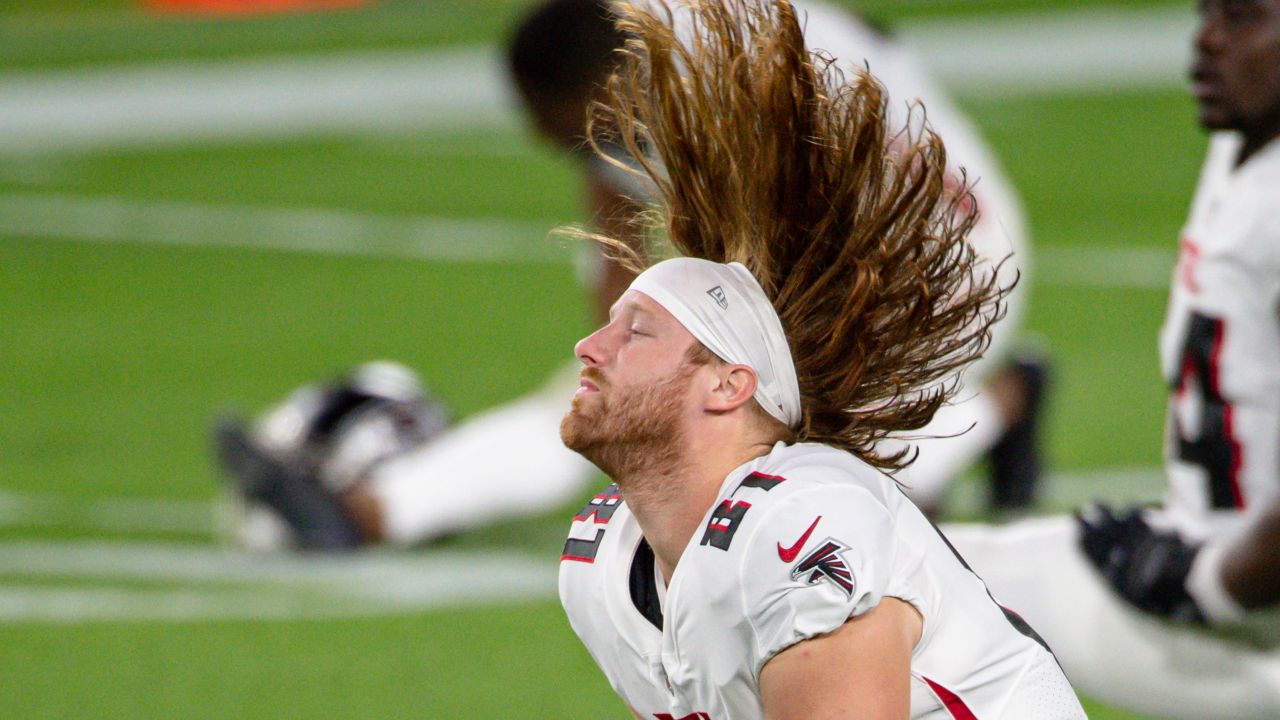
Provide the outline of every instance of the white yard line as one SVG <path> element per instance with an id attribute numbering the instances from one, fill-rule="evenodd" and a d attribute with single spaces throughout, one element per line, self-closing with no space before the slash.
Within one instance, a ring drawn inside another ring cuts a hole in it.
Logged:
<path id="1" fill-rule="evenodd" d="M 257 591 L 219 592 L 204 590 L 159 590 L 91 587 L 79 588 L 55 588 L 0 584 L 0 624 L 43 623 L 68 624 L 117 621 L 130 622 L 180 622 L 230 620 L 279 620 L 324 619 L 383 615 L 420 610 L 408 608 L 397 609 L 365 603 L 345 602 L 308 602 L 300 598 Z"/>
<path id="2" fill-rule="evenodd" d="M 1189 2 L 1187 8 L 1159 9 L 1133 9 L 1111 8 L 932 21 L 902 27 L 900 34 L 903 43 L 915 53 L 945 87 L 962 96 L 1001 97 L 1030 93 L 1092 92 L 1179 87 L 1184 84 L 1190 59 L 1195 16 Z"/>
<path id="3" fill-rule="evenodd" d="M 157 63 L 141 67 L 111 67 L 69 71 L 11 72 L 0 79 L 0 151 L 24 152 L 148 146 L 216 139 L 292 138 L 312 133 L 412 128 L 443 130 L 515 126 L 516 120 L 495 48 L 469 48 L 427 52 L 372 52 L 194 63 Z"/>
<path id="4" fill-rule="evenodd" d="M 1134 504 L 1159 501 L 1163 496 L 1168 483 L 1161 469 L 1144 467 L 1122 467 L 1077 472 L 1052 474 L 1046 479 L 1040 506 L 1059 512 L 1072 510 L 1095 500 L 1104 500 L 1119 508 Z M 947 506 L 959 516 L 980 516 L 985 512 L 987 487 L 984 479 L 972 477 L 952 485 Z"/>
<path id="5" fill-rule="evenodd" d="M 21 540 L 0 543 L 0 574 L 9 576 L 196 583 L 259 584 L 340 592 L 345 595 L 388 602 L 414 602 L 482 593 L 509 596 L 549 580 L 554 585 L 555 557 L 539 558 L 517 551 L 482 551 L 430 550 L 418 552 L 373 551 L 343 555 L 312 555 L 286 552 L 256 554 L 220 546 L 132 541 L 85 540 L 49 541 Z"/>
<path id="6" fill-rule="evenodd" d="M 297 137 L 309 134 L 411 128 L 441 130 L 512 127 L 518 124 L 496 47 L 463 47 L 446 50 L 329 53 L 306 56 L 7 73 L 0 80 L 0 153 L 59 152 L 208 140 Z M 1178 87 L 1184 78 L 1194 18 L 1190 9 L 1090 10 L 919 22 L 898 29 L 904 43 L 956 93 L 984 96 L 1050 92 L 1089 92 L 1133 88 Z"/>
<path id="7" fill-rule="evenodd" d="M 469 220 L 407 215 L 403 216 L 314 208 L 285 208 L 134 199 L 118 197 L 80 197 L 58 194 L 0 194 L 0 235 L 30 238 L 208 247 L 229 247 L 339 255 L 394 257 L 436 261 L 504 263 L 567 263 L 572 255 L 566 242 L 547 237 L 553 223 L 525 223 L 492 219 Z"/>
<path id="8" fill-rule="evenodd" d="M 139 531 L 207 536 L 216 530 L 209 503 L 202 501 L 190 501 L 162 498 L 122 498 L 108 497 L 86 503 L 78 516 L 92 528 L 110 532 L 135 533 Z"/>
<path id="9" fill-rule="evenodd" d="M 60 194 L 14 193 L 0 196 L 0 236 L 110 243 L 131 243 L 199 247 L 228 247 L 319 254 L 401 258 L 442 262 L 477 262 L 503 264 L 570 263 L 574 243 L 549 236 L 554 223 L 517 222 L 494 219 L 456 219 L 421 216 L 402 216 L 317 208 L 288 208 L 134 199 L 119 197 L 80 197 Z M 1176 255 L 1172 249 L 1094 246 L 1038 248 L 1033 256 L 1034 282 L 1055 286 L 1165 290 Z"/>
<path id="10" fill-rule="evenodd" d="M 347 556 L 256 555 L 216 547 L 97 541 L 17 541 L 0 544 L 0 575 L 20 578 L 0 583 L 0 623 L 130 620 L 295 619 L 385 615 L 478 604 L 524 602 L 556 597 L 556 558 L 541 558 L 515 552 L 432 551 L 419 553 L 365 553 Z M 32 579 L 95 581 L 88 587 L 31 585 Z M 123 582 L 172 584 L 164 588 L 119 586 Z"/>
<path id="11" fill-rule="evenodd" d="M 1060 246 L 1036 247 L 1032 256 L 1032 277 L 1034 284 L 1083 288 L 1149 289 L 1167 292 L 1176 259 L 1176 250 L 1171 244 L 1168 248 L 1092 246 Z"/>
<path id="12" fill-rule="evenodd" d="M 69 527 L 92 531 L 135 533 L 160 533 L 187 534 L 208 537 L 215 532 L 213 505 L 206 501 L 187 501 L 164 498 L 135 498 L 113 497 L 86 498 L 44 493 L 34 493 L 0 490 L 0 527 Z"/>

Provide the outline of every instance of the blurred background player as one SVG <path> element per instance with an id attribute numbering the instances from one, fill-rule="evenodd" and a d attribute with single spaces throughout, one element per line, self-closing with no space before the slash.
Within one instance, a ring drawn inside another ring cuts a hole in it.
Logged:
<path id="1" fill-rule="evenodd" d="M 561 446 L 556 431 L 576 375 L 568 368 L 534 393 L 445 429 L 442 414 L 406 368 L 375 362 L 329 384 L 303 387 L 249 428 L 231 421 L 219 430 L 220 458 L 249 504 L 248 515 L 234 521 L 241 542 L 264 549 L 290 543 L 312 548 L 339 548 L 371 543 L 414 544 L 497 520 L 554 509 L 578 495 L 596 474 L 592 466 Z M 585 200 L 594 225 L 603 233 L 644 247 L 642 232 L 626 222 L 653 199 L 650 190 L 629 174 L 586 150 L 587 111 L 617 63 L 616 51 L 626 40 L 614 26 L 607 0 L 553 0 L 538 5 L 517 25 L 508 49 L 509 72 L 531 123 L 543 138 L 581 157 Z M 1026 277 L 1009 299 L 1007 317 L 996 326 L 988 354 L 971 369 L 957 403 L 944 407 L 927 427 L 893 443 L 899 448 L 914 438 L 937 438 L 918 445 L 917 461 L 896 475 L 916 503 L 932 514 L 940 513 L 950 481 L 985 454 L 990 458 L 990 504 L 997 511 L 1022 511 L 1034 503 L 1041 469 L 1036 444 L 1036 422 L 1045 379 L 1042 363 L 1033 359 L 1011 360 L 1013 340 L 1025 308 Z M 1000 266 L 1005 282 L 1027 268 L 1027 244 L 1021 206 L 993 156 L 953 103 L 904 50 L 847 12 L 815 2 L 797 2 L 809 47 L 827 52 L 846 68 L 866 64 L 890 91 L 894 127 L 905 127 L 908 103 L 920 99 L 928 109 L 928 121 L 947 144 L 954 183 L 959 188 L 962 170 L 972 182 L 980 219 L 969 237 L 979 254 Z M 582 268 L 600 322 L 634 275 L 591 251 Z"/>
<path id="2" fill-rule="evenodd" d="M 1200 124 L 1214 133 L 1183 234 L 1160 342 L 1161 367 L 1171 391 L 1166 419 L 1165 469 L 1169 487 L 1163 507 L 1115 513 L 1102 504 L 1084 509 L 1076 522 L 1069 518 L 1030 520 L 1002 528 L 948 526 L 947 535 L 1000 599 L 1042 631 L 1080 691 L 1130 709 L 1190 720 L 1280 718 L 1280 429 L 1280 97 L 1280 0 L 1208 0 L 1201 2 L 1192 77 Z"/>

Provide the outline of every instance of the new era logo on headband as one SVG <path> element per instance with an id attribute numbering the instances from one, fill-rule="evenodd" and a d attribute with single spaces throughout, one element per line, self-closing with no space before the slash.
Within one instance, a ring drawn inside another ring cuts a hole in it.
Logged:
<path id="1" fill-rule="evenodd" d="M 706 291 L 708 295 L 712 297 L 719 306 L 723 309 L 727 309 L 728 305 L 728 300 L 721 286 L 717 285 Z"/>

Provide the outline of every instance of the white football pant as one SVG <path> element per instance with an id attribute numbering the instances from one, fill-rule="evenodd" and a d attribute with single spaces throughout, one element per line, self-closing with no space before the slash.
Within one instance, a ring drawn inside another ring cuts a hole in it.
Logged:
<path id="1" fill-rule="evenodd" d="M 1076 521 L 1068 515 L 1030 519 L 1004 526 L 945 524 L 942 530 L 971 568 L 984 580 L 997 602 L 1021 615 L 1049 644 L 1075 688 L 1082 694 L 1125 709 L 1178 720 L 1274 720 L 1280 717 L 1280 651 L 1265 651 L 1197 629 L 1172 625 L 1131 608 L 1116 596 L 1078 548 Z"/>

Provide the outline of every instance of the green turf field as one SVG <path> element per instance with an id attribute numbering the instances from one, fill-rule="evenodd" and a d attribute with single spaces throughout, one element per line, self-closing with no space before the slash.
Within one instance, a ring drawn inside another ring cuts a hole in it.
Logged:
<path id="1" fill-rule="evenodd" d="M 510 122 L 372 129 L 144 142 L 81 141 L 0 152 L 0 482 L 0 712 L 5 718 L 356 717 L 489 718 L 628 717 L 544 590 L 485 603 L 438 596 L 423 578 L 449 578 L 457 559 L 505 557 L 531 566 L 531 588 L 551 578 L 569 509 L 546 516 L 504 523 L 418 551 L 382 554 L 327 569 L 323 560 L 260 561 L 220 549 L 211 510 L 221 493 L 206 441 L 211 418 L 225 408 L 261 408 L 295 386 L 367 359 L 394 357 L 416 368 L 460 417 L 530 390 L 567 357 L 590 321 L 567 248 L 544 238 L 546 228 L 580 219 L 574 167 Z M 1038 252 L 1028 329 L 1052 350 L 1057 375 L 1047 432 L 1054 471 L 1074 475 L 1158 467 L 1162 395 L 1154 344 L 1165 301 L 1159 279 L 1170 264 L 1204 144 L 1179 87 L 961 97 L 1023 194 Z M 382 3 L 351 12 L 228 20 L 150 17 L 123 0 L 36 2 L 0 3 L 0 68 L 27 80 L 65 73 L 249 60 L 262 61 L 495 43 L 523 3 L 505 0 Z M 865 5 L 875 17 L 894 23 L 1082 5 L 1011 0 L 988 3 L 878 0 Z M 1150 267 L 1130 268 L 1156 282 L 1082 281 L 1071 259 L 1130 248 Z M 275 235 L 342 238 L 342 227 L 355 228 L 386 253 L 300 252 L 266 242 Z M 397 242 L 409 233 L 476 239 L 464 260 L 404 258 Z M 1054 488 L 1045 510 L 1062 509 L 1095 491 L 1154 498 L 1155 487 L 1140 479 L 1125 485 Z M 476 248 L 496 233 L 507 248 L 486 260 Z M 1139 716 L 1092 706 L 1091 718 L 1126 720 Z M 0 82 L 0 112 L 12 98 L 13 86 Z M 974 498 L 972 478 L 956 494 Z M 379 593 L 382 578 L 404 584 Z"/>

